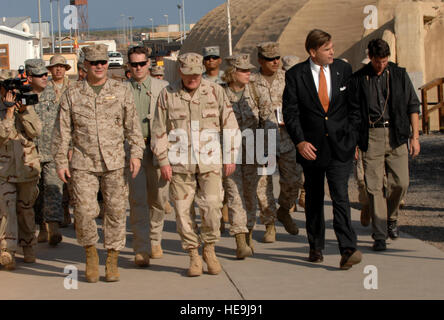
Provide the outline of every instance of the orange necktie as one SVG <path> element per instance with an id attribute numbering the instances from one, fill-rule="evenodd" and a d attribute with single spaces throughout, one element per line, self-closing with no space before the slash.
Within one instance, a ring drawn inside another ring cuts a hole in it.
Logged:
<path id="1" fill-rule="evenodd" d="M 329 99 L 327 85 L 326 78 L 324 72 L 323 67 L 320 68 L 319 79 L 319 88 L 318 93 L 320 101 L 323 107 L 325 112 L 327 113 L 329 106 Z"/>

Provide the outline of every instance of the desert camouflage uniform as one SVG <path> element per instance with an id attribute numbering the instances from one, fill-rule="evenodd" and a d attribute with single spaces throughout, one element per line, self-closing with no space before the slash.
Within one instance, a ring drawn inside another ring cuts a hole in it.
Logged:
<path id="1" fill-rule="evenodd" d="M 22 113 L 16 113 L 12 119 L 6 119 L 6 107 L 0 99 L 0 250 L 16 251 L 18 246 L 31 246 L 36 244 L 34 214 L 33 204 L 38 194 L 37 184 L 40 171 L 40 159 L 33 140 L 40 134 L 42 127 L 39 118 L 35 112 L 33 106 L 28 106 L 26 111 Z"/>
<path id="2" fill-rule="evenodd" d="M 302 173 L 302 168 L 296 161 L 296 149 L 287 132 L 284 126 L 278 125 L 275 110 L 282 107 L 282 97 L 285 86 L 285 71 L 278 70 L 276 76 L 271 85 L 260 73 L 256 73 L 250 80 L 253 88 L 252 92 L 258 102 L 259 107 L 260 127 L 264 129 L 266 138 L 268 130 L 276 130 L 276 145 L 277 161 L 280 177 L 280 186 L 279 205 L 288 211 L 293 205 L 298 196 L 299 189 L 303 188 Z M 267 199 L 269 198 L 274 199 L 273 190 L 272 175 L 264 175 L 259 178 L 257 197 L 263 212 L 265 208 L 275 213 L 276 209 L 274 202 Z M 265 151 L 267 154 L 268 146 L 268 139 L 265 138 Z M 269 206 L 273 202 L 272 207 Z"/>
<path id="3" fill-rule="evenodd" d="M 35 141 L 39 153 L 41 157 L 41 175 L 38 186 L 40 191 L 34 207 L 36 218 L 36 223 L 41 224 L 44 222 L 63 222 L 62 194 L 63 190 L 63 183 L 58 177 L 55 168 L 55 166 L 51 152 L 51 143 L 52 133 L 57 115 L 59 106 L 56 102 L 56 96 L 52 86 L 47 86 L 43 92 L 39 96 L 39 103 L 34 106 L 36 112 L 42 123 L 42 133 Z"/>
<path id="4" fill-rule="evenodd" d="M 234 173 L 230 176 L 224 178 L 224 187 L 228 205 L 228 209 L 231 226 L 230 233 L 232 235 L 240 233 L 246 233 L 254 228 L 256 221 L 257 202 L 256 195 L 257 185 L 258 179 L 257 166 L 254 162 L 254 156 L 247 164 L 246 158 L 247 152 L 255 154 L 255 144 L 246 149 L 246 139 L 243 139 L 242 148 L 242 165 L 238 164 Z M 245 132 L 246 129 L 250 129 L 254 140 L 256 130 L 259 125 L 259 111 L 252 96 L 250 87 L 248 84 L 240 100 L 229 87 L 225 88 L 228 98 L 232 104 L 235 115 L 241 131 Z M 267 224 L 274 221 L 273 215 L 272 211 L 267 210 L 265 213 L 272 213 L 266 217 L 261 211 L 260 218 L 262 223 Z"/>
<path id="5" fill-rule="evenodd" d="M 48 81 L 48 87 L 52 87 L 56 96 L 56 104 L 59 104 L 60 102 L 61 97 L 65 90 L 70 86 L 71 82 L 66 76 L 63 80 L 63 83 L 61 87 L 60 87 L 52 80 Z"/>
<path id="6" fill-rule="evenodd" d="M 153 245 L 160 245 L 162 237 L 165 215 L 165 205 L 169 199 L 169 183 L 161 178 L 160 169 L 157 164 L 154 156 L 149 146 L 151 135 L 151 130 L 155 112 L 157 100 L 161 90 L 168 85 L 168 82 L 148 77 L 146 81 L 141 84 L 139 90 L 137 82 L 130 80 L 130 86 L 135 98 L 136 107 L 141 124 L 143 137 L 147 144 L 144 154 L 140 170 L 135 179 L 129 179 L 130 222 L 132 231 L 134 235 L 133 242 L 133 248 L 135 253 L 148 252 L 149 241 Z"/>
<path id="7" fill-rule="evenodd" d="M 71 162 L 71 180 L 73 192 L 77 239 L 80 245 L 85 246 L 95 245 L 98 240 L 97 227 L 94 219 L 97 215 L 97 194 L 99 187 L 103 194 L 105 215 L 104 222 L 104 248 L 120 251 L 125 245 L 126 204 L 128 197 L 128 191 L 124 168 L 125 162 L 124 139 L 128 140 L 130 147 L 130 157 L 142 159 L 144 144 L 132 93 L 127 85 L 108 78 L 98 96 L 86 81 L 77 82 L 71 85 L 63 94 L 60 105 L 60 109 L 53 134 L 52 148 L 57 170 L 69 168 L 67 156 L 70 141 L 72 140 L 73 154 Z"/>
<path id="8" fill-rule="evenodd" d="M 194 217 L 190 213 L 190 207 L 196 194 L 196 202 L 198 206 L 202 221 L 200 230 L 202 243 L 209 244 L 217 242 L 220 237 L 220 225 L 222 201 L 222 181 L 221 177 L 222 161 L 222 152 L 220 144 L 220 139 L 223 129 L 229 129 L 238 130 L 238 126 L 230 103 L 222 87 L 206 80 L 202 79 L 201 83 L 192 96 L 185 90 L 181 80 L 164 88 L 160 95 L 153 125 L 151 147 L 158 160 L 160 166 L 171 165 L 173 172 L 170 188 L 170 197 L 174 204 L 176 211 L 177 230 L 181 237 L 183 250 L 187 250 L 199 247 L 200 241 L 198 234 L 194 231 L 195 221 Z M 176 151 L 180 148 L 182 154 L 187 153 L 188 157 L 180 161 L 175 161 Z M 215 163 L 204 163 L 203 157 L 215 155 Z M 198 137 L 203 130 L 208 134 L 208 138 Z M 230 145 L 223 145 L 230 150 L 236 149 Z M 191 161 L 192 155 L 199 161 Z M 214 147 L 209 150 L 209 142 Z M 180 143 L 169 143 L 173 141 L 180 141 Z M 185 136 L 181 135 L 180 130 Z"/>
<path id="9" fill-rule="evenodd" d="M 224 72 L 221 70 L 216 78 L 211 78 L 206 74 L 208 73 L 203 73 L 202 77 L 207 80 L 218 84 L 221 85 L 225 85 L 225 83 L 222 79 Z"/>

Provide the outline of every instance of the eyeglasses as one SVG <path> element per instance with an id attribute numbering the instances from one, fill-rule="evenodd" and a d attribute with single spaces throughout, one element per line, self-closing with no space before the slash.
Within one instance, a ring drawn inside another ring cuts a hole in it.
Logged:
<path id="1" fill-rule="evenodd" d="M 107 64 L 109 62 L 105 60 L 98 60 L 96 61 L 89 61 L 89 63 L 93 66 L 98 66 L 99 64 L 102 65 L 102 66 Z"/>
<path id="2" fill-rule="evenodd" d="M 276 60 L 280 60 L 280 56 L 275 57 L 271 58 L 266 57 L 262 57 L 263 59 L 269 62 L 275 61 Z"/>
<path id="3" fill-rule="evenodd" d="M 32 75 L 32 77 L 38 78 L 47 77 L 48 75 L 48 73 L 42 73 L 44 74 L 36 75 Z"/>
<path id="4" fill-rule="evenodd" d="M 212 55 L 204 57 L 204 60 L 207 61 L 213 59 L 211 60 L 216 60 L 220 58 L 220 57 L 215 55 Z"/>
<path id="5" fill-rule="evenodd" d="M 147 65 L 146 64 L 149 62 L 147 61 L 142 61 L 140 62 L 130 62 L 131 67 L 136 68 L 137 68 L 137 66 L 143 67 Z"/>

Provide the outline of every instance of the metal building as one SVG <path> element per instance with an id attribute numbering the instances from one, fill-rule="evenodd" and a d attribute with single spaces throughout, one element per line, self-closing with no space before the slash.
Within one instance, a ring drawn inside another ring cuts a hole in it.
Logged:
<path id="1" fill-rule="evenodd" d="M 36 49 L 33 44 L 33 40 L 34 36 L 32 34 L 28 33 L 4 26 L 0 26 L 0 69 L 8 69 L 17 70 L 20 65 L 24 65 L 24 61 L 27 59 L 36 58 Z"/>

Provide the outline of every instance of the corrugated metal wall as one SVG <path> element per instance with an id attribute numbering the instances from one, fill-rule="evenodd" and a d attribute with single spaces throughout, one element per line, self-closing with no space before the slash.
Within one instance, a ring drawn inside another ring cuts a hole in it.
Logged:
<path id="1" fill-rule="evenodd" d="M 0 44 L 9 44 L 9 57 L 10 69 L 17 70 L 20 65 L 24 65 L 24 61 L 27 59 L 34 58 L 33 51 L 33 46 L 32 39 L 29 39 L 22 37 L 10 34 L 1 30 L 0 31 Z"/>

